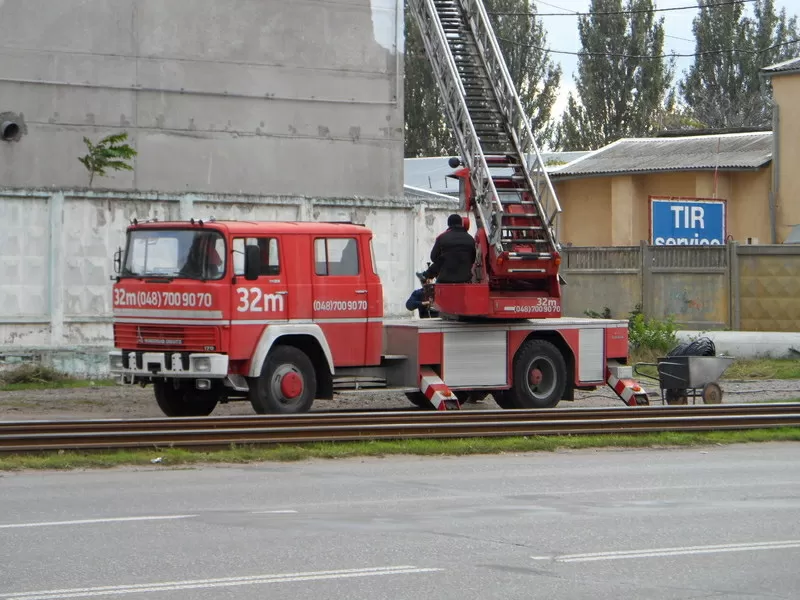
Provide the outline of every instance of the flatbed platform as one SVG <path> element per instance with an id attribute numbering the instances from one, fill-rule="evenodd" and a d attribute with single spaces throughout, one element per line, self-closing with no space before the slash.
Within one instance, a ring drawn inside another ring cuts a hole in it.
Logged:
<path id="1" fill-rule="evenodd" d="M 384 319 L 383 323 L 385 327 L 407 327 L 432 332 L 462 331 L 473 330 L 554 330 L 576 328 L 590 328 L 605 329 L 612 327 L 628 327 L 628 321 L 615 319 L 601 319 L 573 317 L 562 317 L 560 318 L 499 320 L 489 321 L 460 321 L 440 318 L 420 319 L 401 318 L 393 319 Z"/>

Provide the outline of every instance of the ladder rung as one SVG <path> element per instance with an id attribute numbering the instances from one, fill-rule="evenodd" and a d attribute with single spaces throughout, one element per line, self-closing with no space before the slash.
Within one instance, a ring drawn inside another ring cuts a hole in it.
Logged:
<path id="1" fill-rule="evenodd" d="M 551 260 L 553 256 L 549 253 L 509 253 L 509 258 L 513 260 Z"/>

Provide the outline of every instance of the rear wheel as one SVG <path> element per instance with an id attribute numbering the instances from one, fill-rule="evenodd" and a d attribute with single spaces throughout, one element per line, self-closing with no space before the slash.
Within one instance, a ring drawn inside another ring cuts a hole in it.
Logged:
<path id="1" fill-rule="evenodd" d="M 508 391 L 506 400 L 516 408 L 538 409 L 555 407 L 563 397 L 567 382 L 567 369 L 565 360 L 558 348 L 553 344 L 545 340 L 532 339 L 522 345 L 516 354 L 513 367 L 513 387 Z"/>
<path id="2" fill-rule="evenodd" d="M 702 394 L 702 398 L 705 404 L 721 404 L 723 394 L 721 388 L 717 383 L 712 382 L 707 384 L 703 387 Z"/>
<path id="3" fill-rule="evenodd" d="M 501 408 L 506 409 L 513 409 L 518 408 L 515 403 L 513 399 L 513 395 L 512 390 L 498 390 L 500 391 L 493 392 L 492 395 L 495 401 Z"/>
<path id="4" fill-rule="evenodd" d="M 304 352 L 292 346 L 277 346 L 272 349 L 265 360 L 260 377 L 255 379 L 250 387 L 249 398 L 254 410 L 260 414 L 274 413 L 283 414 L 303 413 L 309 410 L 316 395 L 316 373 L 312 362 Z"/>
<path id="5" fill-rule="evenodd" d="M 154 390 L 156 402 L 164 414 L 169 417 L 182 417 L 207 416 L 211 414 L 218 404 L 219 398 L 219 392 L 212 390 L 199 390 L 188 387 L 191 382 L 182 383 L 176 390 L 173 382 L 154 382 Z"/>

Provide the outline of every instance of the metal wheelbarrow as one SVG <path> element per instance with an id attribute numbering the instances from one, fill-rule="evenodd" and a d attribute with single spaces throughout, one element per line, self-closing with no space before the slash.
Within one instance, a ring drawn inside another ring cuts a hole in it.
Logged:
<path id="1" fill-rule="evenodd" d="M 696 400 L 699 396 L 705 404 L 718 404 L 722 402 L 723 393 L 721 388 L 717 382 L 721 376 L 734 361 L 734 357 L 720 356 L 674 356 L 658 358 L 656 363 L 636 363 L 633 370 L 637 375 L 658 380 L 661 393 L 662 404 L 677 405 L 688 405 L 688 398 L 692 398 L 692 404 L 696 404 Z M 658 377 L 656 378 L 641 372 L 637 369 L 643 366 L 651 366 L 657 368 Z"/>

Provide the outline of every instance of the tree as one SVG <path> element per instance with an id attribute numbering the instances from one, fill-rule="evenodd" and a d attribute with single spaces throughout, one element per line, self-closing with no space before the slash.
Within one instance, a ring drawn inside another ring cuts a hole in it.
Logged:
<path id="1" fill-rule="evenodd" d="M 657 128 L 660 116 L 671 108 L 672 97 L 669 93 L 674 71 L 674 63 L 663 58 L 664 37 L 663 20 L 655 21 L 653 0 L 627 0 L 623 11 L 622 0 L 592 0 L 589 15 L 580 17 L 578 26 L 582 49 L 578 62 L 578 73 L 576 77 L 577 99 L 570 93 L 567 108 L 557 129 L 555 144 L 557 148 L 565 150 L 589 150 L 596 149 L 623 137 L 648 135 Z"/>
<path id="2" fill-rule="evenodd" d="M 774 0 L 755 0 L 752 17 L 744 16 L 744 4 L 732 4 L 726 0 L 703 0 L 699 12 L 693 23 L 697 56 L 679 86 L 684 102 L 694 118 L 706 127 L 715 128 L 750 126 L 769 126 L 771 121 L 771 108 L 768 98 L 771 91 L 768 82 L 763 82 L 759 75 L 761 68 L 796 56 L 798 46 L 786 43 L 799 37 L 796 17 L 787 20 L 785 10 L 775 13 Z"/>
<path id="3" fill-rule="evenodd" d="M 537 18 L 534 3 L 530 0 L 486 0 L 486 9 L 513 82 L 520 97 L 523 108 L 528 116 L 537 144 L 541 145 L 552 138 L 551 110 L 556 100 L 560 82 L 561 68 L 551 58 L 547 48 L 546 34 L 541 19 Z M 423 43 L 411 11 L 406 9 L 405 94 L 405 157 L 432 156 L 457 154 L 456 144 L 452 135 Z"/>
<path id="4" fill-rule="evenodd" d="M 108 169 L 133 171 L 133 167 L 126 162 L 136 156 L 137 152 L 125 142 L 128 138 L 128 133 L 124 133 L 110 135 L 102 139 L 95 145 L 85 136 L 83 140 L 88 150 L 88 154 L 77 159 L 85 166 L 89 174 L 89 188 L 95 176 L 105 176 Z"/>

